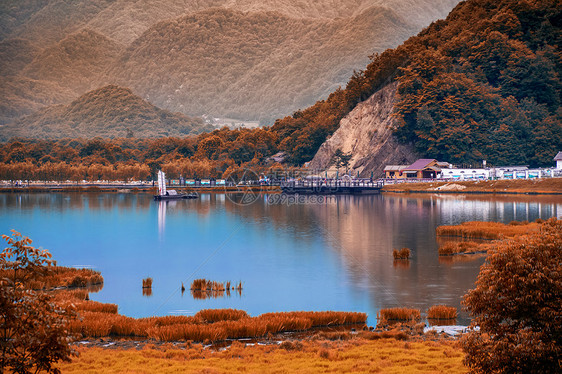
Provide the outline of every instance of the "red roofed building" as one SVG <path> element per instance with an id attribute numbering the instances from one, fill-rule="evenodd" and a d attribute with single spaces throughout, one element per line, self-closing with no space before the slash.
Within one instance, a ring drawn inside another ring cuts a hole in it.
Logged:
<path id="1" fill-rule="evenodd" d="M 447 162 L 440 162 L 434 159 L 419 159 L 410 165 L 387 165 L 384 170 L 386 179 L 387 178 L 399 179 L 406 178 L 431 179 L 436 178 L 443 168 L 446 168 L 450 166 Z"/>
<path id="2" fill-rule="evenodd" d="M 441 171 L 438 161 L 434 159 L 419 159 L 406 168 L 402 170 L 402 173 L 406 175 L 406 178 L 416 178 L 423 179 L 436 178 L 437 174 Z"/>

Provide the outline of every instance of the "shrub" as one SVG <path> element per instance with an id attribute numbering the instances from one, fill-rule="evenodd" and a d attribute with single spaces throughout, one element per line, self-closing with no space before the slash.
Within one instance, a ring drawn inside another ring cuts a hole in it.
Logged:
<path id="1" fill-rule="evenodd" d="M 54 261 L 50 260 L 51 254 L 46 250 L 37 249 L 31 246 L 32 240 L 12 230 L 12 236 L 2 235 L 9 245 L 0 254 L 0 268 L 3 274 L 8 273 L 12 274 L 11 278 L 4 277 L 0 278 L 0 345 L 1 349 L 0 362 L 0 372 L 11 371 L 19 373 L 27 373 L 43 371 L 52 372 L 58 372 L 52 365 L 61 360 L 69 361 L 74 352 L 70 346 L 71 336 L 68 329 L 68 323 L 74 316 L 74 310 L 62 308 L 55 303 L 53 296 L 41 291 L 35 291 L 25 287 L 28 282 L 37 280 L 41 275 L 45 274 L 48 267 L 54 265 Z"/>
<path id="2" fill-rule="evenodd" d="M 393 252 L 393 256 L 395 260 L 400 259 L 409 259 L 410 257 L 410 250 L 407 248 L 403 248 L 399 250 L 394 249 Z"/>
<path id="3" fill-rule="evenodd" d="M 379 320 L 390 321 L 404 321 L 417 320 L 421 319 L 421 314 L 418 309 L 400 308 L 388 308 L 386 309 L 381 309 L 378 316 Z"/>
<path id="4" fill-rule="evenodd" d="M 463 338 L 462 343 L 466 354 L 465 363 L 473 373 L 561 373 L 561 361 L 562 349 L 560 343 L 562 335 L 562 268 L 562 221 L 552 218 L 542 224 L 538 233 L 501 242 L 488 252 L 486 263 L 482 266 L 476 283 L 476 287 L 465 295 L 463 303 L 474 318 L 472 324 L 481 328 L 472 331 Z"/>
<path id="5" fill-rule="evenodd" d="M 153 279 L 150 277 L 149 277 L 142 280 L 142 288 L 151 288 L 152 286 Z"/>
<path id="6" fill-rule="evenodd" d="M 206 310 L 201 310 L 194 316 L 207 323 L 210 323 L 220 321 L 234 321 L 249 317 L 247 313 L 243 310 L 229 309 L 204 309 Z"/>
<path id="7" fill-rule="evenodd" d="M 427 314 L 427 319 L 448 320 L 453 320 L 457 318 L 457 308 L 443 305 L 436 305 L 429 308 Z"/>

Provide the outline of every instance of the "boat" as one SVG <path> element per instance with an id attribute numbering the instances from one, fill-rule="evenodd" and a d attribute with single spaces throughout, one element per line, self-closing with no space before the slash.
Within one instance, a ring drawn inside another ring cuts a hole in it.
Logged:
<path id="1" fill-rule="evenodd" d="M 161 169 L 158 173 L 158 194 L 154 196 L 154 200 L 158 201 L 165 200 L 191 199 L 199 198 L 197 193 L 180 194 L 174 190 L 167 190 L 166 185 L 165 173 Z"/>

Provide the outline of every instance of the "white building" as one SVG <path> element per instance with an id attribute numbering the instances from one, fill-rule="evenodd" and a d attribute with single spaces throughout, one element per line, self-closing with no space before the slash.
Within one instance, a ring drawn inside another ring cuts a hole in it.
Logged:
<path id="1" fill-rule="evenodd" d="M 440 178 L 444 179 L 463 180 L 486 180 L 490 178 L 490 169 L 469 169 L 447 168 L 443 168 L 441 172 Z"/>
<path id="2" fill-rule="evenodd" d="M 562 151 L 561 151 L 554 157 L 554 161 L 556 161 L 556 169 L 561 170 L 562 170 Z"/>

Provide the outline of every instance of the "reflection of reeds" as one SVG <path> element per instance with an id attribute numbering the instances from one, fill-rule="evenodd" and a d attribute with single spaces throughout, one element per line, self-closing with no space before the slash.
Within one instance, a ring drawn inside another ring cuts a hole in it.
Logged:
<path id="1" fill-rule="evenodd" d="M 393 251 L 393 256 L 395 260 L 406 260 L 410 258 L 410 249 L 406 248 L 403 248 L 399 250 L 395 249 Z"/>
<path id="2" fill-rule="evenodd" d="M 420 310 L 416 309 L 404 308 L 388 308 L 386 309 L 381 309 L 377 317 L 379 320 L 388 321 L 413 321 L 421 319 L 421 314 Z"/>
<path id="3" fill-rule="evenodd" d="M 393 266 L 396 268 L 400 268 L 407 269 L 410 267 L 410 261 L 396 260 L 396 258 L 393 262 Z"/>
<path id="4" fill-rule="evenodd" d="M 225 291 L 224 290 L 220 291 L 206 290 L 200 291 L 202 290 L 193 290 L 192 288 L 191 293 L 192 297 L 195 299 L 203 300 L 213 298 L 217 298 L 224 297 L 225 293 Z M 227 292 L 228 296 L 229 292 Z"/>
<path id="5" fill-rule="evenodd" d="M 459 254 L 452 256 L 439 256 L 439 263 L 441 264 L 448 265 L 452 265 L 457 263 L 470 262 L 471 262 L 487 255 L 484 253 L 477 253 L 475 254 Z"/>

